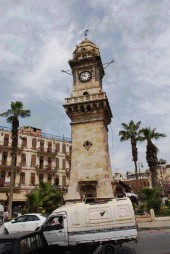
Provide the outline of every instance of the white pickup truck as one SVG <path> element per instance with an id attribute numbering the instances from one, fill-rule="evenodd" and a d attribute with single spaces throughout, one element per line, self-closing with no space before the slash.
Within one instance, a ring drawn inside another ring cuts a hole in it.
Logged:
<path id="1" fill-rule="evenodd" d="M 79 203 L 68 205 L 63 206 L 55 210 L 48 218 L 41 228 L 47 241 L 49 245 L 55 245 L 59 246 L 64 249 L 75 250 L 75 248 L 83 248 L 88 245 L 89 246 L 93 246 L 92 249 L 94 253 L 98 253 L 102 247 L 102 254 L 109 253 L 116 253 L 116 247 L 120 245 L 125 242 L 134 240 L 137 241 L 138 237 L 134 213 L 132 205 L 129 198 L 115 199 L 101 203 Z"/>

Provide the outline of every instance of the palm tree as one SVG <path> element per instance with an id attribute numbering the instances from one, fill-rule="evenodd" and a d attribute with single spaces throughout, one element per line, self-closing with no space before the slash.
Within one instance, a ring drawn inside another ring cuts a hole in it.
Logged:
<path id="1" fill-rule="evenodd" d="M 26 195 L 27 197 L 27 201 L 29 212 L 42 212 L 44 209 L 46 213 L 50 213 L 56 209 L 57 208 L 64 204 L 63 196 L 61 192 L 62 191 L 60 191 L 52 186 L 51 184 L 47 182 L 48 183 L 41 183 L 39 187 L 40 188 L 35 189 L 30 193 Z"/>
<path id="2" fill-rule="evenodd" d="M 23 104 L 21 101 L 17 101 L 15 102 L 11 102 L 11 108 L 9 109 L 5 112 L 1 114 L 0 115 L 0 116 L 5 117 L 7 118 L 7 122 L 12 124 L 12 137 L 11 135 L 12 141 L 12 165 L 11 169 L 10 186 L 10 190 L 8 206 L 9 219 L 13 218 L 12 217 L 12 208 L 13 194 L 14 176 L 15 159 L 17 155 L 18 139 L 18 132 L 19 122 L 18 118 L 20 117 L 22 118 L 29 117 L 31 114 L 30 110 L 24 110 L 23 108 Z"/>
<path id="3" fill-rule="evenodd" d="M 167 137 L 165 136 L 167 135 L 156 132 L 156 128 L 152 129 L 150 127 L 148 128 L 144 128 L 140 130 L 140 141 L 144 141 L 145 140 L 147 141 L 146 154 L 146 160 L 150 169 L 151 173 L 151 175 L 152 187 L 156 187 L 158 184 L 157 173 L 158 157 L 157 159 L 158 148 L 152 143 L 152 139 L 154 139 L 156 140 L 162 137 Z"/>
<path id="4" fill-rule="evenodd" d="M 141 123 L 140 121 L 135 124 L 133 120 L 131 120 L 129 124 L 121 123 L 123 124 L 121 124 L 124 129 L 119 132 L 119 136 L 121 136 L 120 141 L 125 141 L 130 140 L 132 149 L 132 156 L 135 166 L 135 170 L 136 180 L 137 190 L 139 190 L 138 175 L 137 168 L 137 164 L 138 156 L 137 147 L 136 145 L 138 140 L 139 132 L 139 130 L 138 132 Z"/>

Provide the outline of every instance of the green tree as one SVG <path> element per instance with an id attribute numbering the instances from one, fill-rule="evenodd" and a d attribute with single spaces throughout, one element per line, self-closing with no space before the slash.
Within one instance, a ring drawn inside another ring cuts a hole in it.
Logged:
<path id="1" fill-rule="evenodd" d="M 148 128 L 144 128 L 140 130 L 140 141 L 144 141 L 145 140 L 147 141 L 146 154 L 146 160 L 150 169 L 151 173 L 152 188 L 158 186 L 157 171 L 158 159 L 157 157 L 158 149 L 152 142 L 153 139 L 157 140 L 158 139 L 162 137 L 166 137 L 166 135 L 161 133 L 156 132 L 156 128 L 152 129 L 150 127 Z"/>
<path id="2" fill-rule="evenodd" d="M 144 206 L 148 213 L 151 210 L 149 209 L 154 209 L 156 213 L 157 212 L 160 210 L 161 204 L 161 190 L 159 188 L 155 187 L 156 188 L 142 188 L 144 189 L 140 190 L 139 195 L 139 199 L 140 199 Z"/>
<path id="3" fill-rule="evenodd" d="M 33 190 L 32 191 L 32 192 L 26 195 L 27 199 L 28 209 L 29 212 L 42 212 L 42 205 L 41 192 L 37 189 Z"/>
<path id="4" fill-rule="evenodd" d="M 133 120 L 131 120 L 130 123 L 127 124 L 123 123 L 121 124 L 124 130 L 122 130 L 119 132 L 119 136 L 121 136 L 120 140 L 121 142 L 124 141 L 130 140 L 132 149 L 132 156 L 135 166 L 135 170 L 136 180 L 137 190 L 139 190 L 138 174 L 137 169 L 138 152 L 137 151 L 137 143 L 139 135 L 139 128 L 141 123 L 140 121 L 136 123 L 135 124 Z"/>
<path id="5" fill-rule="evenodd" d="M 34 190 L 29 194 L 27 194 L 27 201 L 29 212 L 42 212 L 42 210 L 45 210 L 46 213 L 50 213 L 59 207 L 64 204 L 64 202 L 62 194 L 58 189 L 54 187 L 49 183 L 41 183 L 39 187 Z"/>
<path id="6" fill-rule="evenodd" d="M 1 114 L 0 115 L 0 116 L 8 118 L 6 119 L 8 123 L 11 123 L 12 127 L 12 137 L 11 135 L 12 141 L 12 165 L 11 169 L 10 186 L 9 202 L 8 205 L 9 219 L 13 218 L 12 217 L 12 208 L 13 196 L 14 178 L 15 159 L 17 155 L 18 139 L 18 133 L 19 121 L 19 117 L 23 118 L 28 117 L 32 114 L 31 113 L 30 110 L 24 110 L 23 107 L 24 107 L 22 102 L 21 101 L 17 101 L 15 102 L 11 102 L 11 108 L 9 109 L 5 112 Z"/>

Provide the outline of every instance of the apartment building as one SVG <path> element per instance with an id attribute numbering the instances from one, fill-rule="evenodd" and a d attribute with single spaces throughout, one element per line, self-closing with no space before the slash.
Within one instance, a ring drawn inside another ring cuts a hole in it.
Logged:
<path id="1" fill-rule="evenodd" d="M 166 160 L 160 159 L 158 163 L 157 170 L 158 181 L 160 185 L 164 191 L 165 197 L 166 195 L 169 199 L 170 197 L 170 164 L 167 163 Z"/>
<path id="2" fill-rule="evenodd" d="M 69 183 L 69 179 L 70 163 L 68 159 L 71 154 L 71 140 L 67 138 L 48 134 L 42 133 L 41 129 L 31 127 L 27 126 L 19 129 L 18 140 L 18 144 L 17 155 L 15 159 L 14 180 L 14 191 L 13 200 L 14 205 L 19 205 L 23 204 L 26 200 L 26 194 L 30 193 L 31 190 L 39 186 L 40 182 L 50 182 L 51 184 L 56 186 L 60 189 L 66 189 Z M 7 206 L 8 201 L 10 182 L 11 168 L 12 160 L 11 133 L 11 129 L 4 127 L 0 127 L 0 202 Z"/>

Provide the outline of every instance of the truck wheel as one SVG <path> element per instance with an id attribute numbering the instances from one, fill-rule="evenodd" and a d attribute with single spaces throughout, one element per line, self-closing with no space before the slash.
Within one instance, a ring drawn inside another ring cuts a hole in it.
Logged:
<path id="1" fill-rule="evenodd" d="M 101 253 L 104 254 L 116 254 L 117 252 L 117 250 L 114 244 L 108 243 L 103 245 Z"/>

